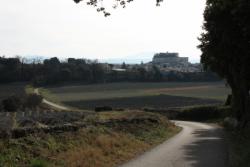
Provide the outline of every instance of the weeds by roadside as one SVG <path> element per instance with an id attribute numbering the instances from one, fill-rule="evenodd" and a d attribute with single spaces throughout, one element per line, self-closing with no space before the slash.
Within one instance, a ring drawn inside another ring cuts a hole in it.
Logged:
<path id="1" fill-rule="evenodd" d="M 45 134 L 41 133 L 28 136 L 23 138 L 6 140 L 0 140 L 0 166 L 21 166 L 44 167 L 63 166 L 72 167 L 76 166 L 93 167 L 99 166 L 106 167 L 110 167 L 115 166 L 134 157 L 135 156 L 164 141 L 180 131 L 180 129 L 176 127 L 165 118 L 157 114 L 138 112 L 123 112 L 121 113 L 115 112 L 113 116 L 112 113 L 104 113 L 98 117 L 93 118 L 101 121 L 105 121 L 109 120 L 110 124 L 108 126 L 100 125 L 94 125 L 95 120 L 89 121 L 94 124 L 74 132 L 68 132 L 53 134 Z"/>

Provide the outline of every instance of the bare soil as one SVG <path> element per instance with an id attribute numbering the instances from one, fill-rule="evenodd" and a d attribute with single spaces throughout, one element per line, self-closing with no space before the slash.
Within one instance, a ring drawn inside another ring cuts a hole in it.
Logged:
<path id="1" fill-rule="evenodd" d="M 77 108 L 89 110 L 94 110 L 96 106 L 97 107 L 105 106 L 109 106 L 116 109 L 119 108 L 130 109 L 134 109 L 153 108 L 160 109 L 176 107 L 194 106 L 197 105 L 219 104 L 223 103 L 222 101 L 210 99 L 193 98 L 189 97 L 174 96 L 166 95 L 158 95 L 154 96 L 148 96 L 136 97 L 120 98 L 106 99 L 83 101 L 68 101 L 62 102 L 69 106 L 72 106 Z"/>

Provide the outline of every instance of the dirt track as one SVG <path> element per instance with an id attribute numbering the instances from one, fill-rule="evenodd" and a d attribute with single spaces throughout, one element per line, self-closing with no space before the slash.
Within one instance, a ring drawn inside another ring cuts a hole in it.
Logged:
<path id="1" fill-rule="evenodd" d="M 43 103 L 44 103 L 52 107 L 53 108 L 54 108 L 65 111 L 70 111 L 71 109 L 67 107 L 59 105 L 55 103 L 49 101 L 45 99 L 43 99 Z M 36 94 L 40 94 L 39 91 L 39 89 L 35 89 L 34 92 Z"/>
<path id="2" fill-rule="evenodd" d="M 227 153 L 225 143 L 223 137 L 223 132 L 220 128 L 200 123 L 188 122 L 180 121 L 176 121 L 176 124 L 184 128 L 181 133 L 150 151 L 135 159 L 119 167 L 227 167 Z"/>

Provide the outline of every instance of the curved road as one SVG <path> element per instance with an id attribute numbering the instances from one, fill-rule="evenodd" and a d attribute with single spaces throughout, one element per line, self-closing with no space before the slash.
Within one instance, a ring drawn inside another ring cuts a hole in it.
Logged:
<path id="1" fill-rule="evenodd" d="M 43 101 L 43 103 L 48 105 L 52 107 L 60 110 L 68 111 L 72 110 L 70 108 L 63 106 L 57 104 L 49 101 L 44 98 L 43 99 L 42 103 Z M 39 90 L 37 87 L 35 90 L 34 88 L 34 93 L 38 95 L 40 95 Z"/>
<path id="2" fill-rule="evenodd" d="M 201 123 L 190 122 L 180 121 L 174 121 L 177 125 L 183 128 L 182 132 L 177 135 L 169 140 L 158 146 L 150 151 L 131 161 L 119 167 L 227 167 L 227 154 L 226 145 L 224 140 L 223 131 L 221 128 Z"/>

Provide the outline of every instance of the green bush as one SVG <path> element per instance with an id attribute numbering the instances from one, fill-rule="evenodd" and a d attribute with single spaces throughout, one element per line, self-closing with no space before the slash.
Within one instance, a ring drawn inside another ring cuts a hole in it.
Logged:
<path id="1" fill-rule="evenodd" d="M 107 111 L 111 111 L 114 109 L 112 107 L 108 106 L 103 106 L 101 107 L 95 107 L 95 111 L 98 112 Z"/>
<path id="2" fill-rule="evenodd" d="M 29 166 L 34 167 L 48 167 L 49 166 L 48 162 L 43 160 L 38 159 L 35 159 L 31 160 L 31 165 Z"/>
<path id="3" fill-rule="evenodd" d="M 1 102 L 0 104 L 0 112 L 2 112 L 4 108 Z"/>
<path id="4" fill-rule="evenodd" d="M 46 78 L 43 76 L 37 76 L 32 79 L 32 84 L 35 86 L 41 86 L 46 84 Z"/>
<path id="5" fill-rule="evenodd" d="M 43 97 L 40 95 L 34 94 L 31 94 L 27 95 L 27 96 L 24 103 L 24 107 L 30 108 L 34 108 L 38 106 L 42 103 Z"/>
<path id="6" fill-rule="evenodd" d="M 3 109 L 6 111 L 10 112 L 14 112 L 16 111 L 21 107 L 22 103 L 21 99 L 19 97 L 15 96 L 12 96 L 2 101 Z"/>
<path id="7" fill-rule="evenodd" d="M 225 104 L 225 106 L 230 106 L 232 103 L 232 95 L 230 93 L 227 97 Z"/>
<path id="8" fill-rule="evenodd" d="M 231 114 L 231 108 L 227 106 L 200 106 L 198 107 L 193 107 L 184 109 L 177 114 L 176 119 L 184 120 L 197 121 L 203 121 L 217 119 L 222 119 Z"/>

